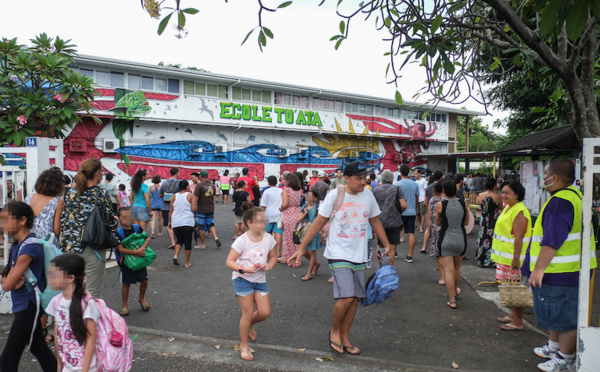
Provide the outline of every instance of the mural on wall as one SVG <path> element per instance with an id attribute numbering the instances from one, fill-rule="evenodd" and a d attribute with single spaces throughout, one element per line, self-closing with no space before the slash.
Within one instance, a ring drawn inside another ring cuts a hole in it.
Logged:
<path id="1" fill-rule="evenodd" d="M 128 183 L 130 177 L 141 168 L 165 178 L 170 177 L 170 167 L 181 168 L 181 177 L 189 179 L 191 173 L 201 168 L 209 170 L 209 178 L 215 178 L 226 168 L 233 174 L 246 166 L 261 180 L 271 174 L 280 174 L 286 171 L 321 169 L 331 172 L 348 162 L 358 160 L 367 163 L 370 170 L 379 171 L 386 169 L 396 170 L 401 162 L 410 166 L 427 165 L 418 155 L 426 153 L 444 153 L 448 150 L 446 142 L 448 134 L 448 123 L 426 122 L 404 119 L 391 120 L 387 118 L 359 115 L 343 115 L 338 112 L 315 112 L 306 110 L 221 102 L 215 99 L 128 91 L 121 89 L 99 89 L 103 97 L 94 103 L 97 109 L 106 113 L 99 127 L 86 118 L 72 129 L 65 139 L 65 170 L 75 172 L 84 158 L 93 157 L 101 159 L 106 169 L 116 175 L 115 182 Z"/>

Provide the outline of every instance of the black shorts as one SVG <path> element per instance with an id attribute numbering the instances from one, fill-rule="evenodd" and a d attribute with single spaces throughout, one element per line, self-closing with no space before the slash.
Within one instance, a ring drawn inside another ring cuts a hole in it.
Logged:
<path id="1" fill-rule="evenodd" d="M 400 244 L 400 234 L 402 229 L 402 225 L 398 227 L 386 228 L 384 230 L 390 245 L 396 245 Z M 377 242 L 380 244 L 380 241 Z"/>
<path id="2" fill-rule="evenodd" d="M 122 284 L 131 284 L 142 283 L 148 280 L 148 276 L 147 269 L 145 268 L 135 271 L 132 270 L 123 264 L 121 266 L 121 280 Z"/>
<path id="3" fill-rule="evenodd" d="M 229 189 L 227 190 L 221 190 L 222 195 L 229 195 Z"/>
<path id="4" fill-rule="evenodd" d="M 169 210 L 162 210 L 163 224 L 163 226 L 168 226 L 169 222 Z"/>
<path id="5" fill-rule="evenodd" d="M 404 227 L 406 233 L 413 234 L 415 229 L 415 226 L 416 216 L 402 216 L 403 223 L 403 227 Z"/>
<path id="6" fill-rule="evenodd" d="M 182 226 L 178 227 L 174 227 L 173 229 L 176 239 L 176 244 L 179 245 L 184 246 L 185 250 L 187 251 L 192 249 L 192 239 L 194 232 L 194 227 L 188 226 Z"/>

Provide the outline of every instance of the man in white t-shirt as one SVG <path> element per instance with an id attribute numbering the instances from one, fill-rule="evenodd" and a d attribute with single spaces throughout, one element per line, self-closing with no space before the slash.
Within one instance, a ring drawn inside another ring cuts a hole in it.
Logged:
<path id="1" fill-rule="evenodd" d="M 334 297 L 337 301 L 334 308 L 333 326 L 330 332 L 330 347 L 337 353 L 341 354 L 345 352 L 354 355 L 360 354 L 360 349 L 352 345 L 348 338 L 349 331 L 355 316 L 359 299 L 365 298 L 365 272 L 368 259 L 368 241 L 367 232 L 369 224 L 385 248 L 384 254 L 388 254 L 390 250 L 389 243 L 383 227 L 378 217 L 380 210 L 377 202 L 371 192 L 365 189 L 367 171 L 364 165 L 358 162 L 353 162 L 346 165 L 344 172 L 344 178 L 346 182 L 343 202 L 330 223 L 329 236 L 324 254 L 328 261 L 334 281 L 333 289 Z M 328 194 L 319 208 L 317 217 L 306 234 L 296 253 L 288 260 L 288 264 L 299 264 L 300 259 L 306 252 L 305 248 L 331 217 L 338 192 L 336 188 Z"/>
<path id="2" fill-rule="evenodd" d="M 282 235 L 283 231 L 278 228 L 276 221 L 281 215 L 280 209 L 282 202 L 282 189 L 277 186 L 277 178 L 272 175 L 267 178 L 269 186 L 264 192 L 260 201 L 260 205 L 265 211 L 265 215 L 267 220 L 265 226 L 265 231 L 275 237 L 277 257 L 280 257 L 282 241 Z"/>
<path id="3" fill-rule="evenodd" d="M 419 225 L 419 232 L 422 233 L 424 232 L 424 228 L 426 228 L 427 222 L 426 218 L 427 208 L 424 203 L 426 194 L 427 182 L 422 176 L 421 178 L 421 174 L 418 170 L 414 170 L 414 177 L 418 187 L 419 193 L 419 201 L 416 207 L 416 219 Z"/>

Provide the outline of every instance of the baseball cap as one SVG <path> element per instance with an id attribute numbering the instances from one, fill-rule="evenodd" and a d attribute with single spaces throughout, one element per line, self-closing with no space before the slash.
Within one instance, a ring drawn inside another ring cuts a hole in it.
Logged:
<path id="1" fill-rule="evenodd" d="M 312 173 L 318 173 L 318 171 L 316 170 L 312 170 Z"/>
<path id="2" fill-rule="evenodd" d="M 207 170 L 201 170 L 200 172 L 200 176 L 204 178 L 208 178 L 208 174 L 209 175 Z"/>
<path id="3" fill-rule="evenodd" d="M 362 163 L 355 161 L 356 162 L 352 162 L 348 163 L 344 169 L 344 176 L 363 175 L 367 173 L 367 169 L 366 168 Z"/>
<path id="4" fill-rule="evenodd" d="M 318 177 L 326 177 L 327 175 L 325 171 L 324 170 L 320 170 L 318 173 Z"/>

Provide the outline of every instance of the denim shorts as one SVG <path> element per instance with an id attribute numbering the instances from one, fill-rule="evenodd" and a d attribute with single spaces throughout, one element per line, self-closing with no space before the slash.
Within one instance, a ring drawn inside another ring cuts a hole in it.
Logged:
<path id="1" fill-rule="evenodd" d="M 578 304 L 578 286 L 571 286 L 543 284 L 541 288 L 532 287 L 534 303 L 534 310 L 537 322 L 540 327 L 547 330 L 561 332 L 577 330 Z"/>
<path id="2" fill-rule="evenodd" d="M 133 220 L 144 221 L 150 221 L 151 219 L 150 213 L 146 207 L 141 207 L 134 206 L 131 210 L 132 214 L 132 218 Z"/>
<path id="3" fill-rule="evenodd" d="M 263 296 L 268 295 L 269 291 L 266 282 L 258 283 L 249 281 L 243 278 L 239 277 L 232 280 L 233 284 L 234 291 L 237 296 L 244 297 L 252 294 L 258 291 Z"/>
<path id="4" fill-rule="evenodd" d="M 266 224 L 265 228 L 265 232 L 269 233 L 272 232 L 280 234 L 284 233 L 283 232 L 283 230 L 278 229 L 277 224 L 275 221 L 274 223 L 270 223 Z"/>

